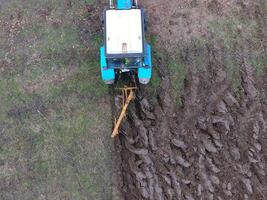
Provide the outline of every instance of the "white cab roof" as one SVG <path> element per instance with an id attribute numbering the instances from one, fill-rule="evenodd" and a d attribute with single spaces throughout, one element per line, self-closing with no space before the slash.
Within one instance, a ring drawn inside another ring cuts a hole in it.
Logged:
<path id="1" fill-rule="evenodd" d="M 142 18 L 142 14 L 140 9 L 133 9 L 129 10 L 106 10 L 106 48 L 107 54 L 138 54 L 143 53 L 143 39 Z"/>

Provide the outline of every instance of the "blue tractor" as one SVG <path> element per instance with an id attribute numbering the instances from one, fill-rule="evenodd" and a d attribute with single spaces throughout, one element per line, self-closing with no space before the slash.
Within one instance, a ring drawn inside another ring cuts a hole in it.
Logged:
<path id="1" fill-rule="evenodd" d="M 151 47 L 145 40 L 145 14 L 144 9 L 138 7 L 137 0 L 115 0 L 117 1 L 110 0 L 110 6 L 104 12 L 104 45 L 100 49 L 100 62 L 102 80 L 107 84 L 114 84 L 115 80 L 117 80 L 120 74 L 125 73 L 130 73 L 135 75 L 138 79 L 139 83 L 144 84 L 148 84 L 152 75 L 152 68 Z"/>

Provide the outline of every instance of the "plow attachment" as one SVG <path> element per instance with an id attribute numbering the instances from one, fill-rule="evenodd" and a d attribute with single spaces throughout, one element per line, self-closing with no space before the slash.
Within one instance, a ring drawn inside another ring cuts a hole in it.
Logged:
<path id="1" fill-rule="evenodd" d="M 124 86 L 124 88 L 119 88 L 117 89 L 121 91 L 121 95 L 119 97 L 121 101 L 122 107 L 122 109 L 118 118 L 119 119 L 115 119 L 114 129 L 113 130 L 112 134 L 112 138 L 116 137 L 119 133 L 119 130 L 125 116 L 126 116 L 126 112 L 129 105 L 131 101 L 135 99 L 135 89 L 136 91 L 137 87 L 130 87 Z"/>

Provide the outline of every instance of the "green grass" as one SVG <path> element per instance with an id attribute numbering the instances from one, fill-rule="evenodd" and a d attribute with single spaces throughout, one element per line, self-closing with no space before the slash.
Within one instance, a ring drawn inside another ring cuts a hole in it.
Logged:
<path id="1" fill-rule="evenodd" d="M 267 62 L 264 55 L 262 55 L 261 46 L 261 38 L 259 32 L 260 30 L 259 25 L 256 21 L 234 11 L 231 16 L 225 17 L 220 20 L 214 21 L 209 24 L 209 32 L 213 35 L 214 41 L 212 42 L 218 42 L 222 44 L 225 49 L 226 58 L 225 60 L 227 76 L 229 82 L 238 99 L 241 95 L 242 91 L 241 87 L 242 81 L 241 76 L 240 67 L 235 58 L 234 51 L 236 44 L 243 44 L 246 40 L 250 45 L 250 57 L 248 57 L 248 62 L 254 67 L 257 74 L 259 76 L 263 75 Z"/>
<path id="2" fill-rule="evenodd" d="M 253 55 L 252 55 L 249 61 L 251 65 L 255 68 L 257 75 L 263 75 L 267 68 L 267 59 L 266 55 L 261 54 L 257 55 L 259 54 L 255 54 Z"/>
<path id="3" fill-rule="evenodd" d="M 240 65 L 236 59 L 234 50 L 237 44 L 243 44 L 246 40 L 250 45 L 250 55 L 248 58 L 248 62 L 252 65 L 259 76 L 263 75 L 266 69 L 267 60 L 262 50 L 259 24 L 253 19 L 249 19 L 248 17 L 234 11 L 230 16 L 223 17 L 210 22 L 208 26 L 208 30 L 210 34 L 210 38 L 202 37 L 194 38 L 189 42 L 185 43 L 169 54 L 161 55 L 157 52 L 155 56 L 161 56 L 164 60 L 169 71 L 172 85 L 172 92 L 176 98 L 177 105 L 181 106 L 181 99 L 179 95 L 184 86 L 183 84 L 187 74 L 187 70 L 188 66 L 182 58 L 182 56 L 186 48 L 190 49 L 193 58 L 192 59 L 193 65 L 202 76 L 208 80 L 212 79 L 216 70 L 216 63 L 212 63 L 214 62 L 213 58 L 209 61 L 203 50 L 207 49 L 207 46 L 213 46 L 216 44 L 224 49 L 225 58 L 224 62 L 227 75 L 227 81 L 238 99 L 242 94 L 242 82 Z M 150 40 L 156 43 L 158 38 L 154 37 Z M 210 61 L 212 66 L 208 65 Z"/>
<path id="4" fill-rule="evenodd" d="M 187 71 L 185 63 L 182 60 L 179 53 L 176 54 L 178 55 L 173 58 L 172 57 L 168 58 L 170 59 L 169 62 L 168 67 L 170 74 L 172 89 L 172 93 L 174 96 L 175 97 L 177 106 L 181 106 L 182 105 L 181 101 L 181 97 L 180 95 L 182 90 L 184 86 L 184 81 L 186 77 Z"/>
<path id="5" fill-rule="evenodd" d="M 258 23 L 254 20 L 250 19 L 246 16 L 236 13 L 231 16 L 222 18 L 221 20 L 217 20 L 210 23 L 209 26 L 209 31 L 214 35 L 217 40 L 221 40 L 226 48 L 231 49 L 232 49 L 234 44 L 239 41 L 245 39 L 249 40 L 254 43 L 255 47 L 256 46 L 260 45 L 260 41 L 258 35 L 259 27 Z"/>
<path id="6" fill-rule="evenodd" d="M 28 0 L 24 2 L 13 0 L 0 5 L 2 6 L 0 17 L 1 22 L 0 39 L 1 49 L 0 72 L 0 162 L 0 195 L 2 199 L 10 199 L 9 195 L 14 193 L 14 199 L 71 199 L 111 199 L 111 187 L 110 182 L 112 170 L 111 165 L 112 140 L 110 139 L 111 125 L 111 113 L 109 104 L 108 89 L 102 82 L 99 74 L 98 47 L 100 43 L 100 37 L 93 36 L 89 37 L 90 52 L 96 52 L 94 55 L 90 54 L 87 47 L 81 39 L 83 31 L 79 27 L 86 27 L 87 20 L 87 14 L 84 9 L 85 1 L 71 1 L 71 7 L 66 6 L 66 1 L 52 0 L 39 1 Z M 15 23 L 15 27 L 11 30 L 11 23 Z M 10 29 L 12 34 L 8 34 Z"/>
<path id="7" fill-rule="evenodd" d="M 165 66 L 168 72 L 170 78 L 171 84 L 171 92 L 176 101 L 177 105 L 177 106 L 181 106 L 181 92 L 184 86 L 184 80 L 187 73 L 186 65 L 182 59 L 181 55 L 181 51 L 176 51 L 171 55 L 165 51 L 155 48 L 153 51 L 153 57 L 158 59 L 161 60 L 159 64 L 154 61 L 155 65 L 154 63 L 153 76 L 151 82 L 149 86 L 149 91 L 151 92 L 152 100 L 152 101 L 156 101 L 157 90 L 159 89 L 161 82 L 161 78 L 159 75 L 159 67 L 164 67 L 162 66 L 155 66 L 158 64 L 163 65 Z M 155 40 L 155 37 L 152 38 Z"/>

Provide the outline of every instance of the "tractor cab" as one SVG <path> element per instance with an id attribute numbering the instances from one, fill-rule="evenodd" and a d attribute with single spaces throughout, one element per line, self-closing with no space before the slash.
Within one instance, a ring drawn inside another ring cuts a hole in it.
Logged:
<path id="1" fill-rule="evenodd" d="M 146 84 L 150 81 L 152 72 L 151 49 L 150 45 L 147 44 L 145 40 L 145 15 L 143 9 L 139 9 L 136 1 L 128 0 L 117 0 L 115 6 L 113 1 L 110 1 L 110 7 L 104 11 L 104 45 L 100 49 L 100 55 L 101 63 L 100 63 L 102 79 L 107 84 L 113 84 L 116 78 L 119 73 L 135 72 L 138 77 L 139 82 L 142 84 Z"/>

